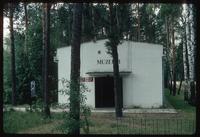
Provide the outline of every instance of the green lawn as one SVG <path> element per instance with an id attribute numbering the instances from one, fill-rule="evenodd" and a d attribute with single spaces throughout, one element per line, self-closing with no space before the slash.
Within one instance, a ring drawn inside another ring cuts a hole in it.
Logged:
<path id="1" fill-rule="evenodd" d="M 90 119 L 91 123 L 90 128 L 90 134 L 111 134 L 122 133 L 127 134 L 131 133 L 138 134 L 142 133 L 143 134 L 154 134 L 158 133 L 162 134 L 166 133 L 169 134 L 173 134 L 178 131 L 180 133 L 191 134 L 194 128 L 194 121 L 190 122 L 186 120 L 195 120 L 196 115 L 196 111 L 195 107 L 191 106 L 186 102 L 183 101 L 183 94 L 178 95 L 174 97 L 170 95 L 168 90 L 165 91 L 165 96 L 168 101 L 171 105 L 169 105 L 176 109 L 178 113 L 176 114 L 129 114 L 125 113 L 123 119 L 118 121 L 118 126 L 114 113 L 92 113 Z M 43 120 L 41 113 L 31 112 L 24 112 L 10 111 L 8 112 L 3 112 L 3 126 L 4 132 L 9 133 L 33 133 L 31 134 L 37 133 L 44 134 L 42 133 L 57 134 L 62 132 L 56 130 L 56 128 L 62 121 L 63 117 L 62 113 L 52 113 L 52 119 Z M 183 126 L 177 126 L 177 123 L 179 123 Z M 85 133 L 82 131 L 81 129 L 81 133 Z"/>
<path id="2" fill-rule="evenodd" d="M 194 118 L 192 119 L 196 118 L 196 107 L 192 106 L 185 101 L 184 100 L 184 95 L 182 91 L 180 94 L 181 95 L 175 95 L 177 96 L 170 95 L 169 90 L 166 89 L 165 92 L 165 96 L 166 98 L 175 109 L 185 118 Z"/>
<path id="3" fill-rule="evenodd" d="M 167 88 L 165 91 L 165 96 L 172 106 L 176 109 L 180 109 L 187 112 L 193 112 L 195 111 L 195 107 L 192 106 L 187 103 L 188 102 L 183 101 L 184 99 L 184 95 L 182 91 L 180 94 L 181 95 L 175 95 L 177 96 L 170 95 L 169 91 Z"/>
<path id="4" fill-rule="evenodd" d="M 53 121 L 61 119 L 61 115 L 62 116 L 60 113 L 56 114 L 52 114 L 52 119 L 43 119 L 43 117 L 40 113 L 32 112 L 28 112 L 10 111 L 5 111 L 7 112 L 3 112 L 3 128 L 5 133 L 19 133 L 17 132 L 32 128 L 37 127 L 40 125 L 52 123 Z"/>

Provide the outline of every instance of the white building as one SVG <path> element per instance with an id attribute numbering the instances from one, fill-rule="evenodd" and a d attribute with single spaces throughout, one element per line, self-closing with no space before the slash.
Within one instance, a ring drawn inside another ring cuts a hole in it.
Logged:
<path id="1" fill-rule="evenodd" d="M 146 108 L 159 107 L 163 105 L 163 80 L 162 63 L 163 49 L 161 45 L 127 41 L 123 41 L 123 43 L 118 46 L 119 64 L 119 69 L 121 78 L 123 95 L 123 108 L 131 108 L 136 106 Z M 93 108 L 97 108 L 114 107 L 114 100 L 113 77 L 113 71 L 112 58 L 110 54 L 107 54 L 107 49 L 105 46 L 105 42 L 109 40 L 100 40 L 96 42 L 89 42 L 81 44 L 81 66 L 80 70 L 81 76 L 81 81 L 87 86 L 90 91 L 86 93 L 87 99 L 86 103 Z M 64 78 L 70 81 L 71 47 L 65 47 L 57 49 L 58 67 L 58 79 Z M 69 96 L 58 93 L 58 102 L 62 104 L 67 102 Z M 61 82 L 59 82 L 58 89 L 60 90 L 63 88 Z"/>

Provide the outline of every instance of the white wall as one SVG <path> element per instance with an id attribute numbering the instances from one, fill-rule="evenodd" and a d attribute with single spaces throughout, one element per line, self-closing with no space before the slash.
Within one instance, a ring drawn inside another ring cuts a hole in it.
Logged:
<path id="1" fill-rule="evenodd" d="M 162 105 L 162 47 L 159 45 L 152 45 L 144 43 L 135 43 L 133 44 L 132 53 L 132 62 L 131 60 L 132 65 L 132 69 L 133 73 L 125 77 L 123 82 L 124 84 L 124 92 L 125 90 L 124 97 L 126 98 L 123 103 L 127 106 L 132 106 L 132 105 L 136 106 L 145 107 L 158 107 Z"/>
<path id="2" fill-rule="evenodd" d="M 151 106 L 157 107 L 162 105 L 162 46 L 153 44 L 142 43 L 130 42 L 125 42 L 118 46 L 118 52 L 120 61 L 119 68 L 120 71 L 131 71 L 131 73 L 127 75 L 123 75 L 123 101 L 124 107 L 138 106 L 145 107 L 153 107 Z M 98 64 L 96 60 L 103 59 L 108 59 L 112 60 L 112 57 L 106 53 L 107 50 L 104 44 L 106 40 L 100 40 L 95 43 L 91 42 L 85 43 L 81 45 L 81 68 L 80 72 L 82 77 L 92 77 L 85 73 L 90 72 L 112 72 L 113 68 L 112 63 L 108 64 Z M 59 48 L 57 53 L 58 61 L 58 77 L 59 79 L 63 77 L 67 78 L 69 81 L 70 75 L 70 69 L 71 47 L 66 47 L 64 48 Z M 87 104 L 95 108 L 95 81 L 94 77 L 92 82 L 84 82 L 87 86 L 90 92 L 86 93 L 87 97 Z M 62 103 L 66 102 L 67 98 L 59 94 L 58 98 L 58 102 Z M 62 86 L 60 82 L 58 88 L 61 90 Z M 98 51 L 101 51 L 101 54 L 98 54 Z"/>
<path id="3" fill-rule="evenodd" d="M 98 41 L 96 43 L 92 42 L 85 43 L 81 45 L 81 65 L 82 73 L 91 72 L 102 72 L 107 71 L 112 72 L 113 70 L 113 65 L 111 64 L 97 64 L 97 60 L 105 59 L 112 60 L 112 58 L 110 54 L 107 54 L 107 50 L 104 43 L 107 41 L 105 40 L 102 40 Z M 119 57 L 120 61 L 119 68 L 120 71 L 127 71 L 128 69 L 128 47 L 124 44 L 120 45 L 119 45 L 118 49 L 119 53 Z M 99 51 L 102 53 L 98 54 L 98 52 Z"/>
<path id="4" fill-rule="evenodd" d="M 58 98 L 58 102 L 61 103 L 67 103 L 68 97 L 69 96 L 65 95 L 61 94 L 60 90 L 63 89 L 62 79 L 65 79 L 70 80 L 70 74 L 71 64 L 70 60 L 71 56 L 71 47 L 66 47 L 68 48 L 61 48 L 57 50 L 58 66 L 58 91 L 59 89 Z"/>

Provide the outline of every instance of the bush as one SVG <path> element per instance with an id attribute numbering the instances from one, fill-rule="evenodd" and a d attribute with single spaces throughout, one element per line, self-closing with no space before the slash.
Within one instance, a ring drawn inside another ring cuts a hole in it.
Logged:
<path id="1" fill-rule="evenodd" d="M 91 114 L 91 108 L 85 104 L 87 99 L 85 94 L 84 93 L 89 91 L 87 87 L 82 83 L 80 83 L 80 121 L 77 121 L 71 117 L 69 113 L 66 112 L 64 115 L 64 120 L 63 124 L 58 127 L 57 129 L 62 131 L 64 133 L 68 135 L 73 128 L 73 127 L 78 126 L 81 128 L 83 128 L 83 130 L 87 135 L 89 132 L 89 126 L 91 122 L 90 122 L 88 118 Z M 62 81 L 61 81 L 64 88 L 58 92 L 61 92 L 61 94 L 64 94 L 69 96 L 70 90 L 70 81 L 66 80 L 67 79 L 62 79 Z M 69 103 L 64 104 L 69 108 Z"/>

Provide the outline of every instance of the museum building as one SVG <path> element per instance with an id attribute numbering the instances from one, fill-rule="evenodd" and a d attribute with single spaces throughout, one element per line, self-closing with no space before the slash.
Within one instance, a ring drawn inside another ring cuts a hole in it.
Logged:
<path id="1" fill-rule="evenodd" d="M 163 105 L 163 67 L 162 63 L 163 53 L 163 49 L 162 45 L 139 42 L 135 42 L 129 41 L 124 40 L 118 47 L 120 81 L 122 85 L 122 92 L 123 108 L 130 108 L 137 107 L 146 108 L 159 107 Z M 115 106 L 114 99 L 114 92 L 113 69 L 113 62 L 112 57 L 107 51 L 105 44 L 108 39 L 100 40 L 94 42 L 90 42 L 82 43 L 80 53 L 81 62 L 80 73 L 81 77 L 80 81 L 85 84 L 89 91 L 85 93 L 87 98 L 86 103 L 90 106 L 94 108 L 111 108 Z M 63 85 L 61 79 L 65 79 L 70 80 L 71 48 L 70 46 L 68 47 L 57 48 L 58 70 L 58 90 L 63 90 Z M 58 94 L 58 103 L 62 104 L 68 102 L 68 95 L 65 95 L 60 92 Z"/>

